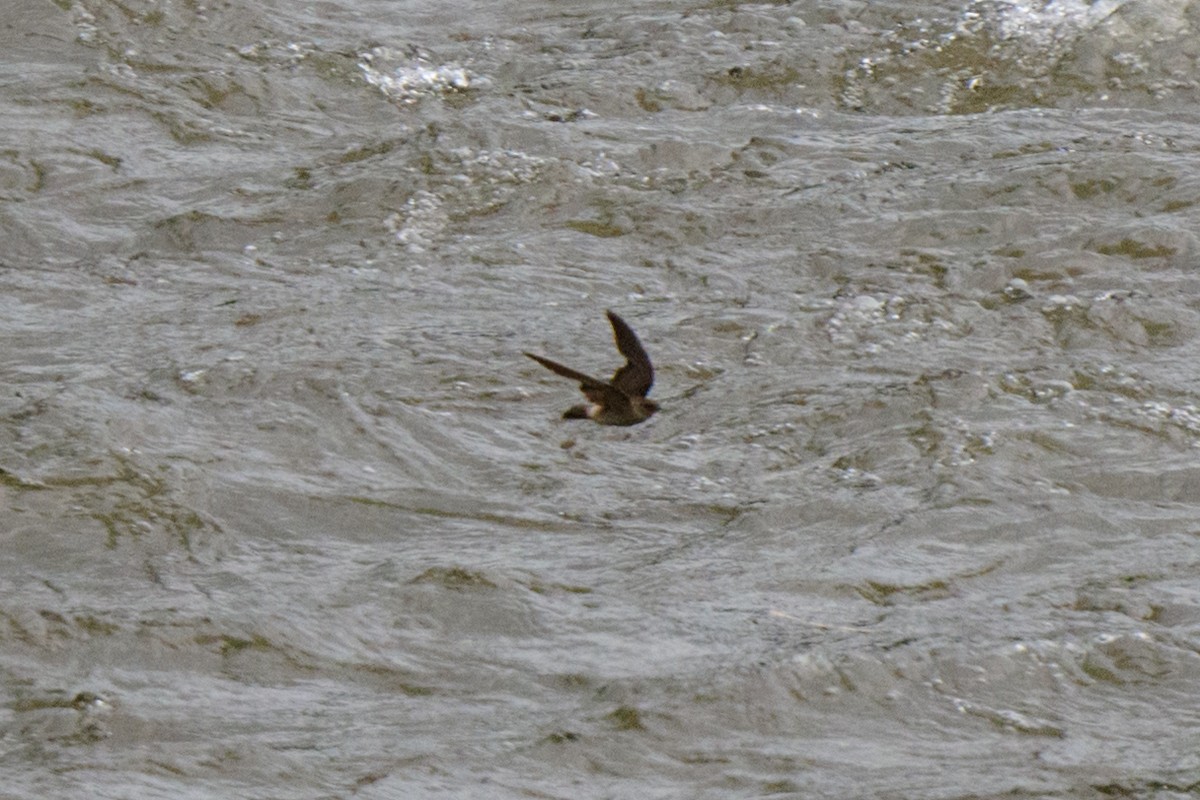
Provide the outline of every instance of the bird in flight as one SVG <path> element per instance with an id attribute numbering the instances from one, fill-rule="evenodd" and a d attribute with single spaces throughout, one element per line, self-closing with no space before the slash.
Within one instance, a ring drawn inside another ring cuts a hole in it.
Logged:
<path id="1" fill-rule="evenodd" d="M 610 310 L 606 312 L 612 327 L 617 348 L 626 359 L 626 364 L 617 370 L 609 382 L 601 381 L 551 360 L 528 352 L 523 354 L 557 374 L 579 382 L 581 391 L 589 402 L 568 408 L 563 415 L 563 419 L 590 419 L 600 424 L 628 426 L 643 422 L 658 410 L 658 404 L 646 397 L 653 384 L 653 368 L 649 358 L 635 333 L 621 317 Z"/>

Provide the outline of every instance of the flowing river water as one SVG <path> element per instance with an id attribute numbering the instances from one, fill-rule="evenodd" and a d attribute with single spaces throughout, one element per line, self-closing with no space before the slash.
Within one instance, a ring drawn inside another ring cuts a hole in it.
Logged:
<path id="1" fill-rule="evenodd" d="M 5 800 L 303 798 L 1079 798 L 1195 796 L 1200 771 L 1200 3 L 1157 0 L 1060 1 L 540 2 L 6 0 L 0 73 L 0 796 Z M 620 364 L 603 311 L 628 319 L 655 362 L 658 415 L 629 429 L 560 420 L 578 388 L 523 357 L 527 349 L 603 377 Z"/>

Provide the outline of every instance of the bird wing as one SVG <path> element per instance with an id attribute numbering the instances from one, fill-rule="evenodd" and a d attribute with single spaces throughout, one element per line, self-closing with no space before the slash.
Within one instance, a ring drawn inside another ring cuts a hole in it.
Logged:
<path id="1" fill-rule="evenodd" d="M 587 399 L 594 403 L 605 404 L 628 402 L 621 392 L 613 386 L 554 361 L 528 352 L 523 352 L 526 356 L 559 375 L 579 382 L 581 390 Z"/>
<path id="2" fill-rule="evenodd" d="M 647 354 L 633 330 L 621 317 L 610 310 L 606 312 L 614 332 L 614 338 L 618 349 L 628 362 L 616 371 L 611 381 L 612 385 L 629 396 L 644 397 L 648 394 L 653 384 L 654 377 L 652 364 Z"/>

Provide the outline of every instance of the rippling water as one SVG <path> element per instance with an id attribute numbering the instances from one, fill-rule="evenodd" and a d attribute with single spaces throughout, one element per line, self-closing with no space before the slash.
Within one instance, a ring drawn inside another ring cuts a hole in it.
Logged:
<path id="1" fill-rule="evenodd" d="M 2 599 L 0 795 L 15 798 L 319 798 L 1148 797 L 1195 793 L 1200 597 L 1197 587 L 1200 126 L 1200 4 L 1175 2 L 679 3 L 424 4 L 333 0 L 327 3 L 13 2 L 0 36 L 0 206 Z M 661 413 L 637 428 L 608 428 L 559 420 L 577 388 L 521 356 L 528 349 L 601 375 L 618 365 L 604 309 L 630 320 L 655 361 Z"/>

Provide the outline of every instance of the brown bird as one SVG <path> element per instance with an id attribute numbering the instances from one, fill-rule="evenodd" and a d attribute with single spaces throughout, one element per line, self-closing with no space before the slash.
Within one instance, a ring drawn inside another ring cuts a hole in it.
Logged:
<path id="1" fill-rule="evenodd" d="M 600 424 L 629 426 L 644 421 L 658 410 L 658 403 L 645 398 L 653 384 L 653 368 L 649 358 L 635 333 L 621 317 L 610 310 L 606 312 L 612 327 L 617 348 L 628 362 L 616 371 L 609 382 L 601 381 L 551 360 L 528 352 L 524 354 L 555 373 L 579 382 L 581 390 L 589 402 L 571 407 L 563 415 L 563 419 L 590 419 Z"/>

